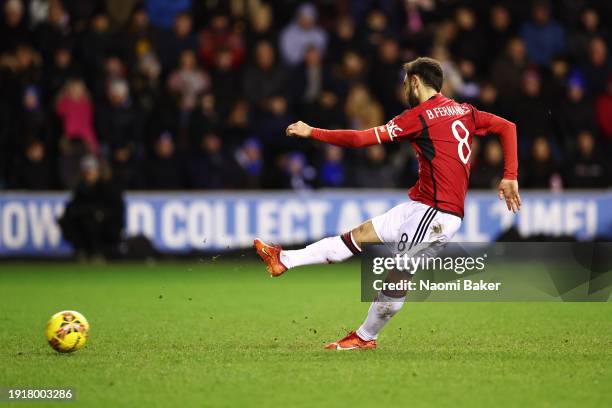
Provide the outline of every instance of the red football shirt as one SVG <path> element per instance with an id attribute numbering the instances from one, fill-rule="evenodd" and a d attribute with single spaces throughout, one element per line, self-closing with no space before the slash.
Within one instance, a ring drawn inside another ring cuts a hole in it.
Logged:
<path id="1" fill-rule="evenodd" d="M 473 136 L 494 133 L 498 134 L 504 151 L 504 178 L 517 179 L 516 129 L 513 123 L 492 114 L 480 111 L 468 104 L 460 104 L 438 93 L 428 100 L 411 109 L 406 110 L 391 120 L 385 125 L 362 131 L 337 130 L 333 131 L 314 128 L 312 134 L 313 138 L 337 145 L 356 147 L 391 142 L 410 141 L 418 157 L 419 169 L 419 177 L 417 183 L 409 190 L 409 197 L 439 210 L 463 217 L 464 202 L 468 187 L 471 164 L 471 144 Z"/>

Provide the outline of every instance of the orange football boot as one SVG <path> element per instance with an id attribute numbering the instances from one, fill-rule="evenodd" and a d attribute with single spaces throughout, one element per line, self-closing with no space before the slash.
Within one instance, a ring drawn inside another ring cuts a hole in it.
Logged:
<path id="1" fill-rule="evenodd" d="M 367 341 L 360 338 L 355 331 L 351 331 L 348 335 L 341 339 L 335 342 L 326 345 L 324 349 L 341 350 L 366 349 L 376 349 L 376 340 Z"/>
<path id="2" fill-rule="evenodd" d="M 283 274 L 288 268 L 284 265 L 282 263 L 280 259 L 280 253 L 283 249 L 279 246 L 275 246 L 269 245 L 265 243 L 259 239 L 254 239 L 254 246 L 258 254 L 262 260 L 266 265 L 268 271 L 272 277 L 277 277 Z"/>

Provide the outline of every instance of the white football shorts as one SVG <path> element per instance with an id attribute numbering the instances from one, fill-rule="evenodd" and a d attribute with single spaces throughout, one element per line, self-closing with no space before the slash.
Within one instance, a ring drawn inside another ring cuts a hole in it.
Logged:
<path id="1" fill-rule="evenodd" d="M 373 227 L 379 239 L 384 243 L 395 243 L 393 253 L 406 253 L 418 247 L 422 247 L 429 243 L 444 244 L 450 241 L 460 227 L 462 219 L 458 216 L 443 212 L 419 202 L 410 200 L 392 208 L 385 213 L 372 218 Z"/>

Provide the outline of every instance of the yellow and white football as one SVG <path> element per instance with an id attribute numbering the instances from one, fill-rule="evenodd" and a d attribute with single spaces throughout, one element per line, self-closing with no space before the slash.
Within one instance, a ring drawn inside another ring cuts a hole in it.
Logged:
<path id="1" fill-rule="evenodd" d="M 51 347 L 55 350 L 63 353 L 76 351 L 84 346 L 87 340 L 90 326 L 86 319 L 81 313 L 74 311 L 62 311 L 53 315 L 48 322 L 45 332 L 46 337 Z"/>

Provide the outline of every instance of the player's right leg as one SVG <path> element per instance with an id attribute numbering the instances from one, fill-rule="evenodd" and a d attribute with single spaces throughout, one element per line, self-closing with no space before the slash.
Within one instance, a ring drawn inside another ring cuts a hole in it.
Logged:
<path id="1" fill-rule="evenodd" d="M 381 242 L 375 231 L 371 221 L 367 221 L 350 231 L 339 236 L 325 238 L 298 250 L 284 250 L 279 246 L 275 246 L 267 244 L 258 238 L 253 242 L 258 254 L 266 264 L 269 273 L 275 277 L 280 275 L 288 269 L 306 265 L 332 263 L 341 262 L 361 252 L 361 247 L 363 243 L 377 243 Z"/>

